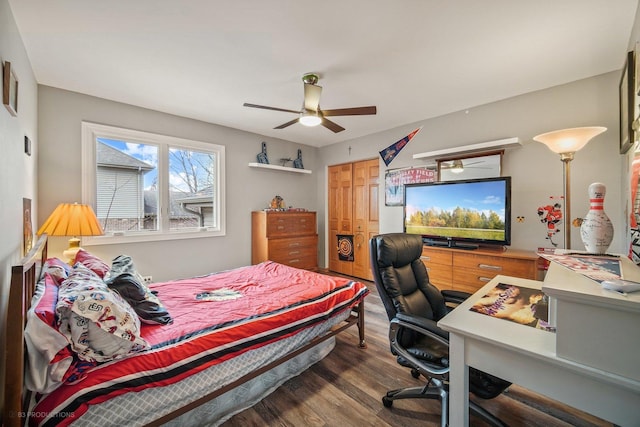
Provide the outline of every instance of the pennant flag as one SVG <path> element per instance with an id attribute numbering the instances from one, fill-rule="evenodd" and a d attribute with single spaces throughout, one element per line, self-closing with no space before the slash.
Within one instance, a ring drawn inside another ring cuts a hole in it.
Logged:
<path id="1" fill-rule="evenodd" d="M 380 154 L 386 166 L 388 166 L 391 162 L 398 154 L 408 143 L 422 128 L 422 126 L 413 131 L 403 138 L 388 147 L 380 152 Z"/>

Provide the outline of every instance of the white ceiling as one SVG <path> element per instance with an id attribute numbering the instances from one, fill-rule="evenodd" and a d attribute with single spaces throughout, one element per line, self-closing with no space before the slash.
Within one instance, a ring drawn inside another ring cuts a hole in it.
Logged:
<path id="1" fill-rule="evenodd" d="M 170 0 L 9 0 L 38 83 L 314 146 L 329 145 L 433 117 L 622 68 L 639 0 L 328 0 L 317 2 L 293 0 L 180 1 Z M 242 107 L 245 102 L 298 110 L 303 103 L 303 73 L 318 72 L 323 90 L 320 106 L 326 109 L 377 105 L 378 115 L 331 118 L 347 130 L 336 134 L 322 127 L 306 128 L 298 123 L 280 131 L 272 128 L 295 118 L 295 114 Z"/>

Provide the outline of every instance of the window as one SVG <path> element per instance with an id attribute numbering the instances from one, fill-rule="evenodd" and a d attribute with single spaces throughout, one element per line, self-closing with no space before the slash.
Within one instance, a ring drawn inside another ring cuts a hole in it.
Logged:
<path id="1" fill-rule="evenodd" d="M 105 231 L 105 236 L 84 238 L 85 244 L 115 243 L 217 236 L 225 234 L 224 197 L 224 179 L 225 149 L 220 145 L 83 122 L 82 126 L 83 174 L 83 202 L 92 206 Z"/>

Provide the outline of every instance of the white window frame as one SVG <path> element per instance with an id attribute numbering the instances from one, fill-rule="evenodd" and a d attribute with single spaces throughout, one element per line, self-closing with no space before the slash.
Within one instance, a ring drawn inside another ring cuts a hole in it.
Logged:
<path id="1" fill-rule="evenodd" d="M 97 179 L 96 142 L 98 138 L 110 139 L 158 146 L 158 174 L 159 230 L 155 231 L 135 232 L 121 232 L 111 233 L 101 236 L 88 236 L 82 237 L 82 245 L 117 244 L 139 242 L 197 238 L 222 236 L 226 235 L 225 192 L 225 147 L 217 144 L 191 140 L 87 122 L 82 122 L 82 193 L 83 203 L 92 206 L 95 212 L 96 205 Z M 214 192 L 218 197 L 213 201 L 218 214 L 218 224 L 213 227 L 173 230 L 168 229 L 168 208 L 167 204 L 169 199 L 168 174 L 168 151 L 169 147 L 215 153 L 216 165 L 216 188 Z"/>

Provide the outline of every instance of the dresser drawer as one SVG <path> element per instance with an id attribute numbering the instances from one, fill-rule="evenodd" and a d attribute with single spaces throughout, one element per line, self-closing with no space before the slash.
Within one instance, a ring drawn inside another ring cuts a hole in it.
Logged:
<path id="1" fill-rule="evenodd" d="M 454 258 L 453 262 L 454 270 L 472 270 L 480 274 L 484 274 L 488 277 L 492 277 L 498 274 L 513 276 L 531 279 L 535 279 L 536 271 L 536 263 L 535 259 L 522 259 L 501 257 L 488 255 L 460 254 L 454 254 Z"/>
<path id="2" fill-rule="evenodd" d="M 268 241 L 269 252 L 282 252 L 308 250 L 316 251 L 317 243 L 317 235 L 312 236 L 294 237 L 270 239 Z"/>
<path id="3" fill-rule="evenodd" d="M 427 270 L 429 277 L 430 282 L 441 290 L 446 289 L 452 289 L 453 277 L 452 269 L 450 265 L 446 265 L 429 263 L 424 263 Z"/>
<path id="4" fill-rule="evenodd" d="M 474 293 L 492 279 L 492 278 L 501 273 L 476 269 L 468 270 L 454 269 L 453 276 L 453 289 L 473 293 Z"/>
<path id="5" fill-rule="evenodd" d="M 439 264 L 444 265 L 451 266 L 453 261 L 452 254 L 449 250 L 449 252 L 434 250 L 435 249 L 424 248 L 422 252 L 421 258 L 425 265 L 430 264 Z"/>
<path id="6" fill-rule="evenodd" d="M 302 269 L 317 269 L 317 258 L 315 254 L 309 254 L 302 256 L 294 256 L 285 254 L 281 254 L 282 256 L 275 254 L 271 259 L 271 260 L 278 263 Z"/>
<path id="7" fill-rule="evenodd" d="M 266 237 L 272 237 L 303 234 L 316 234 L 316 227 L 315 214 L 303 213 L 287 213 L 285 214 L 271 214 L 267 216 L 267 220 Z"/>

